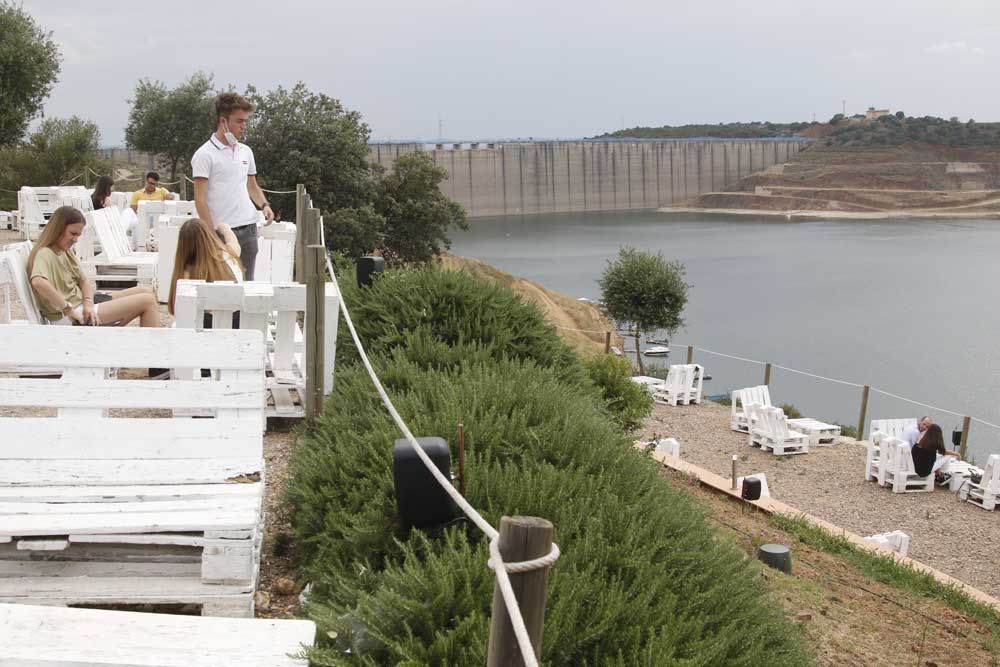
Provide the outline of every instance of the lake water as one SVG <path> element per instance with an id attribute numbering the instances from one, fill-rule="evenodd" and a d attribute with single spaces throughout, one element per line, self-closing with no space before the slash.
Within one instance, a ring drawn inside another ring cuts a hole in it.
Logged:
<path id="1" fill-rule="evenodd" d="M 690 289 L 685 328 L 672 336 L 672 363 L 685 363 L 685 344 L 860 383 L 1000 425 L 1000 311 L 997 288 L 1000 278 L 1000 221 L 942 220 L 781 222 L 691 214 L 625 212 L 472 219 L 469 232 L 454 232 L 452 249 L 576 297 L 600 298 L 596 280 L 624 243 L 685 262 Z M 861 390 L 773 369 L 771 386 L 774 403 L 793 403 L 808 416 L 850 424 L 857 423 Z M 763 367 L 696 351 L 695 358 L 713 378 L 705 387 L 708 395 L 763 382 Z M 946 441 L 961 418 L 872 393 L 867 419 L 930 415 L 945 431 Z M 1000 452 L 1000 432 L 973 421 L 969 451 L 982 466 L 988 454 Z"/>

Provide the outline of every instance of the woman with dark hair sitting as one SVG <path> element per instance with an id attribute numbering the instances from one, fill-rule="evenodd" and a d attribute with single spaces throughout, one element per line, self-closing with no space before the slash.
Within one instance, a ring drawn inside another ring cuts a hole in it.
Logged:
<path id="1" fill-rule="evenodd" d="M 97 184 L 91 197 L 94 211 L 96 211 L 111 205 L 111 193 L 113 190 L 113 179 L 109 176 L 101 176 Z"/>
<path id="2" fill-rule="evenodd" d="M 922 477 L 926 477 L 935 471 L 935 465 L 938 455 L 945 456 L 953 453 L 946 450 L 942 430 L 938 424 L 931 424 L 924 432 L 918 441 L 911 449 L 911 454 L 916 474 Z"/>

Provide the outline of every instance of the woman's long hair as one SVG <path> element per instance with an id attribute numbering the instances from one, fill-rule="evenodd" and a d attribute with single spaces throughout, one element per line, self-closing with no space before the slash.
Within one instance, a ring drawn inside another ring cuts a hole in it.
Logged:
<path id="1" fill-rule="evenodd" d="M 945 446 L 942 429 L 938 424 L 931 424 L 921 438 L 919 443 L 922 448 L 938 451 L 945 448 Z"/>
<path id="2" fill-rule="evenodd" d="M 61 206 L 55 210 L 43 229 L 40 236 L 32 248 L 27 261 L 27 273 L 30 278 L 37 253 L 43 248 L 54 246 L 60 239 L 68 225 L 81 223 L 86 224 L 86 218 L 80 210 L 70 206 Z"/>
<path id="3" fill-rule="evenodd" d="M 211 282 L 220 281 L 232 281 L 236 279 L 232 270 L 226 260 L 227 256 L 240 261 L 222 243 L 212 228 L 200 218 L 192 218 L 184 223 L 180 228 L 168 301 L 169 312 L 173 315 L 177 282 L 187 271 L 189 279 Z"/>
<path id="4" fill-rule="evenodd" d="M 94 211 L 102 208 L 104 200 L 111 194 L 113 186 L 113 180 L 110 176 L 104 175 L 106 176 L 101 176 L 92 195 L 92 200 Z"/>

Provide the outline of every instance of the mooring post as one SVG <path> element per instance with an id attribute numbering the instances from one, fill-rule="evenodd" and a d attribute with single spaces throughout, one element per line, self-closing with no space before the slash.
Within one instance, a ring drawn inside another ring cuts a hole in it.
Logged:
<path id="1" fill-rule="evenodd" d="M 694 346 L 689 344 L 687 352 L 687 359 L 686 363 L 690 365 L 691 364 L 693 363 Z"/>
<path id="2" fill-rule="evenodd" d="M 509 517 L 503 516 L 500 522 L 498 545 L 501 557 L 508 563 L 527 561 L 548 555 L 552 549 L 553 525 L 549 521 L 535 517 L 517 516 Z M 509 578 L 536 657 L 539 658 L 546 602 L 546 591 L 549 567 L 522 573 L 510 573 Z M 487 667 L 522 667 L 524 663 L 500 588 L 497 582 L 494 592 L 487 660 Z"/>
<path id="3" fill-rule="evenodd" d="M 861 404 L 857 430 L 857 440 L 864 440 L 864 433 L 867 410 L 870 388 L 866 383 L 863 387 Z"/>
<path id="4" fill-rule="evenodd" d="M 962 433 L 959 452 L 961 460 L 965 461 L 967 458 L 967 448 L 970 428 L 971 426 L 971 418 L 968 416 L 963 416 Z"/>
<path id="5" fill-rule="evenodd" d="M 764 372 L 764 385 L 767 386 L 770 384 L 771 372 L 772 366 L 771 362 L 766 362 Z"/>
<path id="6" fill-rule="evenodd" d="M 610 331 L 605 331 L 605 354 L 610 354 L 611 349 L 611 337 L 612 335 Z"/>

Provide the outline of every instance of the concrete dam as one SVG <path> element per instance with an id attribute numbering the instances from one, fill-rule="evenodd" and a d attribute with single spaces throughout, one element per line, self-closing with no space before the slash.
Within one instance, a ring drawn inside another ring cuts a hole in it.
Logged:
<path id="1" fill-rule="evenodd" d="M 500 143 L 471 142 L 441 144 L 397 143 L 374 143 L 369 146 L 371 160 L 389 169 L 399 156 L 414 151 L 428 151 L 435 163 L 449 173 L 440 190 L 463 206 L 470 217 L 588 211 L 649 209 L 683 202 L 702 193 L 722 190 L 751 174 L 785 162 L 809 143 L 805 139 L 784 138 L 780 139 L 686 139 L 615 141 L 551 141 Z"/>

